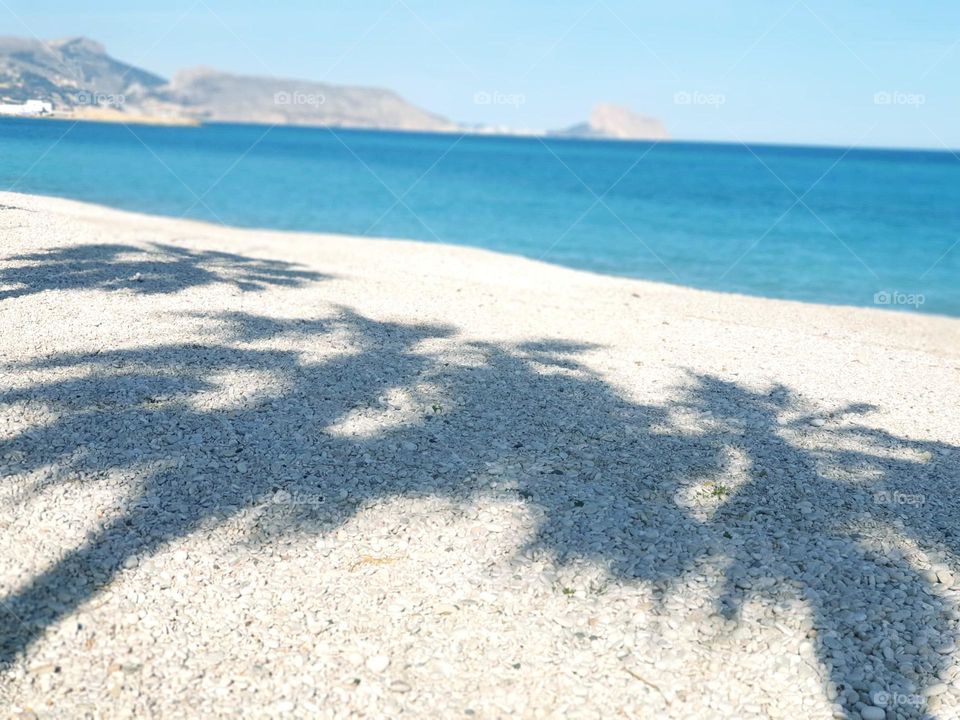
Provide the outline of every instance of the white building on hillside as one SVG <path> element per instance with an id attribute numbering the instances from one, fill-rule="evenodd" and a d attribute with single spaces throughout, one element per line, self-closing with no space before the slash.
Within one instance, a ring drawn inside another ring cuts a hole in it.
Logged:
<path id="1" fill-rule="evenodd" d="M 22 104 L 0 104 L 0 115 L 9 116 L 40 116 L 52 113 L 53 107 L 51 103 L 38 100 L 29 100 Z"/>

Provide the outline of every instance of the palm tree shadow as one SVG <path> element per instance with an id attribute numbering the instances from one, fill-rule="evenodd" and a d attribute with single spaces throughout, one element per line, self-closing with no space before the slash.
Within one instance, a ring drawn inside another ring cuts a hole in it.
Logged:
<path id="1" fill-rule="evenodd" d="M 953 661 L 943 649 L 953 647 L 957 630 L 952 605 L 899 550 L 913 540 L 922 551 L 956 560 L 958 549 L 951 507 L 935 500 L 953 496 L 957 476 L 956 448 L 940 443 L 916 442 L 850 423 L 819 432 L 808 422 L 816 415 L 785 387 L 779 386 L 761 394 L 715 378 L 699 376 L 684 401 L 685 408 L 711 420 L 715 429 L 704 438 L 711 447 L 735 448 L 747 459 L 741 481 L 707 524 L 714 534 L 725 533 L 736 523 L 734 542 L 726 544 L 730 562 L 718 606 L 726 616 L 735 616 L 745 602 L 774 588 L 793 587 L 813 613 L 812 641 L 820 661 L 849 710 L 894 695 L 909 699 L 910 707 L 897 710 L 922 712 L 925 688 L 935 685 Z M 872 407 L 856 403 L 830 415 L 832 419 L 867 414 Z M 897 497 L 913 499 L 905 502 L 890 501 Z"/>
<path id="2" fill-rule="evenodd" d="M 322 274 L 302 269 L 289 262 L 254 258 L 231 253 L 205 250 L 193 250 L 165 243 L 146 243 L 142 246 L 112 243 L 87 244 L 47 251 L 6 257 L 0 271 L 0 301 L 52 290 L 119 290 L 124 289 L 146 295 L 163 294 L 219 283 L 229 283 L 243 291 L 257 291 L 272 286 L 296 286 L 326 278 Z"/>
<path id="3" fill-rule="evenodd" d="M 347 521 L 362 503 L 391 496 L 441 496 L 465 503 L 488 497 L 490 472 L 543 518 L 527 549 L 547 553 L 561 564 L 586 559 L 620 581 L 650 583 L 664 598 L 691 573 L 720 556 L 726 560 L 715 608 L 724 621 L 735 623 L 745 603 L 794 592 L 811 611 L 813 651 L 848 709 L 882 691 L 923 694 L 951 660 L 931 644 L 953 637 L 952 607 L 911 563 L 872 547 L 867 532 L 892 523 L 922 547 L 957 556 L 950 513 L 874 502 L 875 493 L 908 486 L 918 493 L 944 491 L 956 478 L 956 447 L 919 443 L 852 424 L 803 436 L 808 409 L 783 386 L 761 392 L 708 376 L 696 376 L 664 406 L 629 401 L 582 362 L 583 344 L 542 340 L 512 347 L 458 341 L 453 327 L 380 322 L 341 308 L 335 315 L 314 321 L 283 321 L 241 313 L 213 317 L 223 333 L 215 345 L 180 344 L 51 358 L 19 370 L 71 369 L 70 377 L 0 393 L 0 404 L 12 412 L 30 402 L 57 409 L 59 420 L 0 441 L 0 457 L 16 457 L 18 476 L 43 467 L 66 467 L 74 477 L 121 472 L 139 477 L 122 514 L 44 572 L 28 578 L 0 604 L 11 619 L 0 635 L 0 663 L 11 663 L 51 626 L 94 596 L 133 558 L 149 555 L 208 521 L 219 522 L 251 506 L 277 513 L 287 532 L 319 532 Z M 223 376 L 251 372 L 269 375 L 256 391 L 225 407 L 205 405 L 201 399 L 230 390 Z M 720 484 L 728 490 L 698 505 L 698 489 Z M 339 346 L 337 354 L 315 358 L 305 348 Z M 849 406 L 851 416 L 870 412 L 866 406 Z M 62 437 L 76 437 L 76 448 L 63 448 Z M 286 502 L 303 496 L 323 506 Z"/>

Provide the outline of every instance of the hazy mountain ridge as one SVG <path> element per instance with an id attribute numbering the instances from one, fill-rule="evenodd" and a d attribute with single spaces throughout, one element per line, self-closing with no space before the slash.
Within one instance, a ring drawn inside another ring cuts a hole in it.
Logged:
<path id="1" fill-rule="evenodd" d="M 367 87 L 351 87 L 311 81 L 236 75 L 202 67 L 180 71 L 170 80 L 112 58 L 101 44 L 83 37 L 49 41 L 0 36 L 0 102 L 23 103 L 30 99 L 50 102 L 57 114 L 88 119 L 190 122 L 225 122 L 496 134 L 533 134 L 529 131 L 461 125 L 409 103 L 393 91 Z M 559 137 L 634 139 L 664 139 L 667 134 L 658 120 L 634 114 L 622 108 L 601 104 L 593 111 L 588 122 L 548 134 Z"/>
<path id="2" fill-rule="evenodd" d="M 340 86 L 309 81 L 234 75 L 206 68 L 197 68 L 179 72 L 158 94 L 159 98 L 182 108 L 184 112 L 197 119 L 222 122 L 248 122 L 302 125 L 326 125 L 350 127 L 445 131 L 457 129 L 456 124 L 408 103 L 392 91 L 373 88 Z"/>
<path id="3" fill-rule="evenodd" d="M 439 131 L 457 130 L 457 124 L 412 105 L 392 91 L 373 88 L 351 87 L 306 81 L 233 75 L 204 68 L 182 71 L 170 80 L 111 58 L 100 43 L 84 38 L 49 41 L 11 37 L 0 38 L 0 101 L 20 103 L 33 99 L 51 102 L 57 113 L 96 118 L 90 110 L 100 110 L 109 120 L 130 116 L 207 121 L 307 125 Z"/>
<path id="4" fill-rule="evenodd" d="M 73 38 L 49 41 L 14 37 L 0 37 L 0 97 L 16 102 L 39 99 L 51 102 L 57 108 L 68 108 L 89 103 L 92 95 L 141 94 L 161 86 L 167 82 L 162 77 L 118 61 L 109 56 L 102 45 L 86 38 Z"/>
<path id="5" fill-rule="evenodd" d="M 621 107 L 606 103 L 599 103 L 594 108 L 587 122 L 578 124 L 550 134 L 559 137 L 594 138 L 631 140 L 665 140 L 669 137 L 662 123 L 656 118 L 638 114 Z"/>

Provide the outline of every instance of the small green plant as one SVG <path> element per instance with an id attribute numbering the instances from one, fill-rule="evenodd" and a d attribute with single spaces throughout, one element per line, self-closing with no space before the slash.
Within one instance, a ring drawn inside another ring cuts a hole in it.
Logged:
<path id="1" fill-rule="evenodd" d="M 431 407 L 433 411 L 435 414 L 439 414 L 443 412 L 443 406 L 438 403 L 433 403 Z"/>
<path id="2" fill-rule="evenodd" d="M 713 483 L 709 493 L 713 497 L 722 498 L 729 494 L 729 490 L 724 484 L 720 483 Z"/>
<path id="3" fill-rule="evenodd" d="M 573 588 L 565 587 L 561 590 L 563 594 L 569 597 L 574 595 L 576 591 Z"/>

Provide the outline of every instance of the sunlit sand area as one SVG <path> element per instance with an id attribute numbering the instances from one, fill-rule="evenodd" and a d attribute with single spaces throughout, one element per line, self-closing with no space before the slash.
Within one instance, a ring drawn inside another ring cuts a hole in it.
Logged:
<path id="1" fill-rule="evenodd" d="M 130 214 L 69 201 L 0 193 L 0 701 L 17 717 L 429 716 L 434 717 L 847 717 L 955 717 L 960 710 L 957 661 L 960 440 L 960 320 L 895 311 L 821 306 L 713 293 L 585 273 L 489 252 L 434 244 L 245 230 Z"/>

